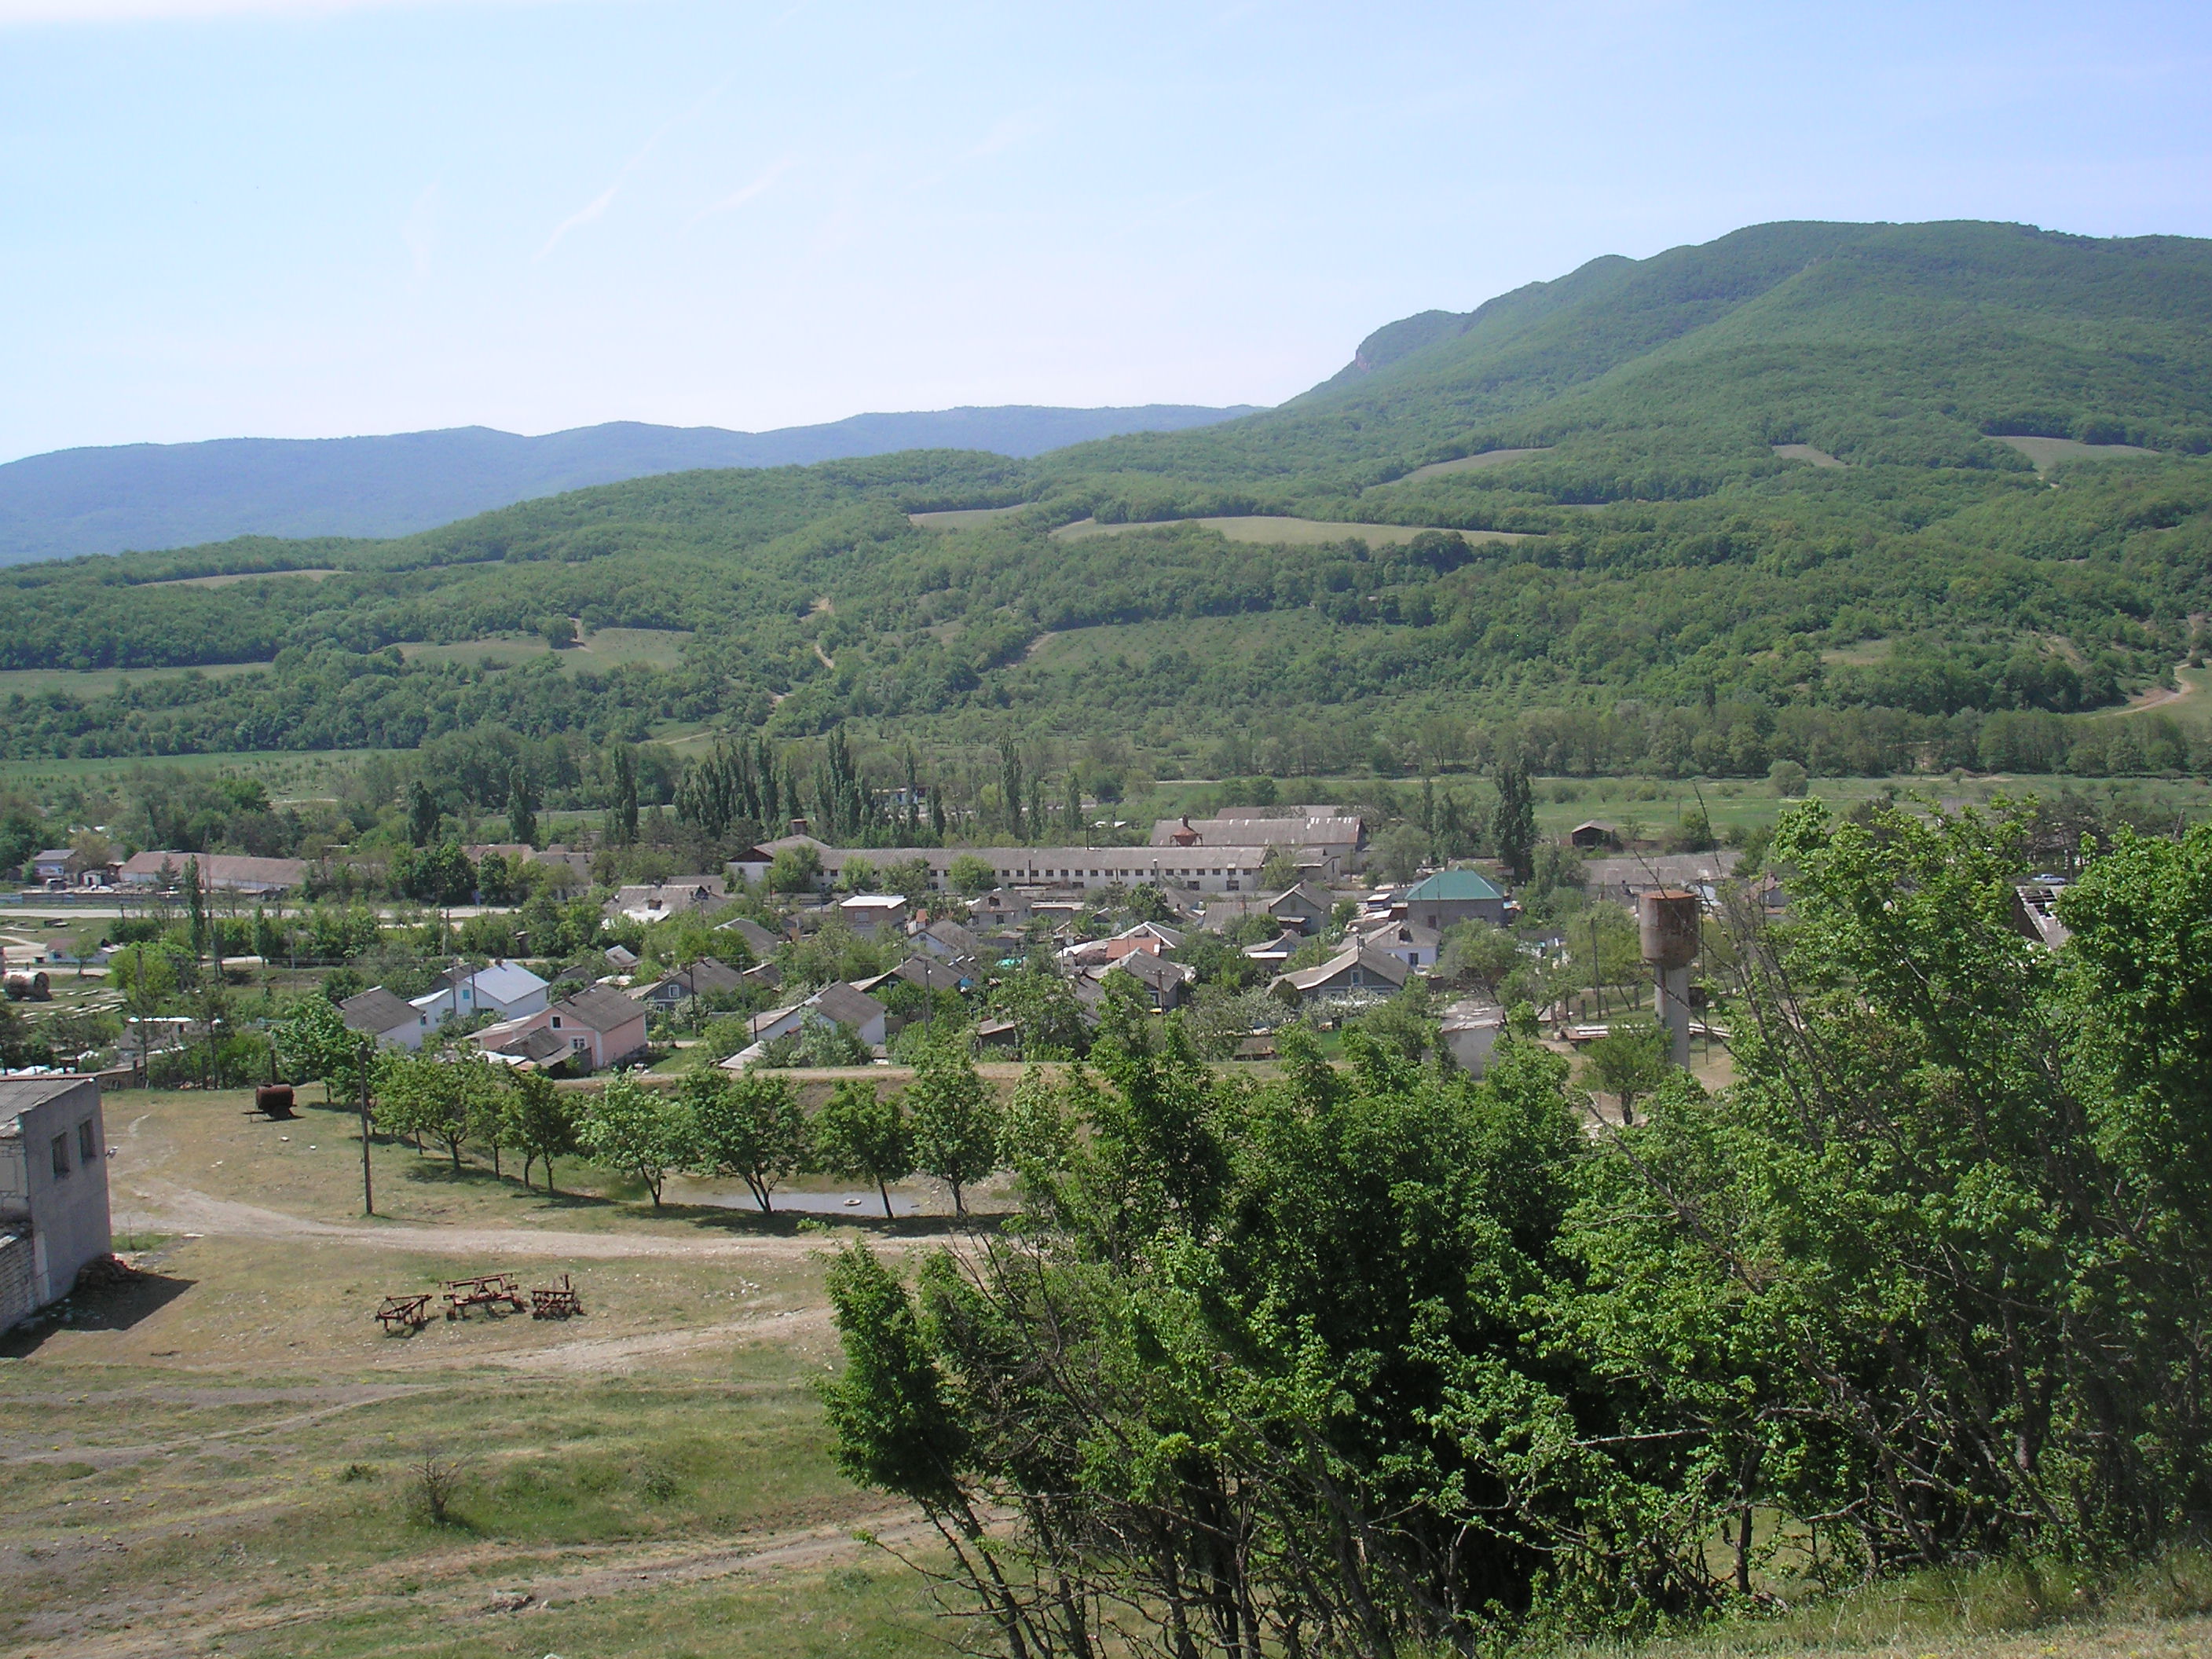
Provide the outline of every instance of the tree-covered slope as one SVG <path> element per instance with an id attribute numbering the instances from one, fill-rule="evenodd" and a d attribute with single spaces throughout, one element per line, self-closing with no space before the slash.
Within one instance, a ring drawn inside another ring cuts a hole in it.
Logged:
<path id="1" fill-rule="evenodd" d="M 473 726 L 634 736 L 699 723 L 799 738 L 858 720 L 898 744 L 989 744 L 1006 732 L 1134 743 L 1161 765 L 1320 771 L 1467 752 L 1469 731 L 1505 720 L 1561 768 L 1759 773 L 1773 757 L 1829 767 L 2075 764 L 2119 728 L 2057 726 L 2118 702 L 2203 649 L 2212 569 L 2212 368 L 2203 324 L 2212 244 L 2164 239 L 2104 244 L 2003 226 L 1768 226 L 1643 262 L 1608 259 L 1460 316 L 1428 313 L 1371 337 L 1353 368 L 1283 409 L 1207 429 L 1077 446 L 1028 461 L 947 450 L 772 470 L 689 471 L 574 492 L 388 541 L 256 541 L 0 571 L 0 669 L 132 669 L 272 661 L 273 673 L 20 693 L 0 720 L 14 755 L 410 744 Z M 580 672 L 580 655 L 500 667 L 393 647 L 530 633 L 569 616 L 586 627 L 681 629 L 663 665 Z M 1516 533 L 1326 538 L 1319 545 L 1257 545 L 1175 519 L 1251 513 Z M 1998 435 L 2019 432 L 2142 441 L 2152 453 L 2095 447 L 2041 473 Z M 177 579 L 289 568 L 337 572 L 206 586 Z M 1504 447 L 1516 458 L 1409 477 L 1419 465 Z M 951 526 L 909 515 L 988 506 L 1007 512 Z M 1085 515 L 1123 521 L 1112 536 L 1054 533 Z M 1816 468 L 1774 451 L 1812 444 L 1849 464 Z"/>
<path id="2" fill-rule="evenodd" d="M 1772 443 L 1809 442 L 1850 462 L 2022 470 L 2027 463 L 1990 435 L 2033 433 L 2202 453 L 2212 446 L 2212 243 L 2177 237 L 2100 241 L 2007 224 L 1765 225 L 1640 261 L 1602 258 L 1555 283 L 1529 285 L 1461 317 L 1431 312 L 1378 331 L 1340 374 L 1279 409 L 1201 433 L 1133 435 L 1082 446 L 1044 459 L 1046 476 L 1163 497 L 1239 486 L 1277 504 L 1344 495 L 1399 477 L 1418 465 L 1498 447 L 1550 447 L 1552 453 L 1452 478 L 1455 495 L 1570 502 L 1706 493 L 1725 481 L 1777 471 Z"/>
<path id="3" fill-rule="evenodd" d="M 248 535 L 298 538 L 401 536 L 522 501 L 649 475 L 706 468 L 768 468 L 928 448 L 963 448 L 1024 458 L 1085 440 L 1135 430 L 1175 430 L 1237 416 L 1250 410 L 1158 404 L 1125 408 L 997 407 L 858 416 L 831 423 L 753 433 L 615 422 L 530 437 L 480 428 L 318 441 L 239 439 L 172 445 L 145 444 L 52 452 L 0 465 L 0 565 L 80 555 L 178 547 Z"/>

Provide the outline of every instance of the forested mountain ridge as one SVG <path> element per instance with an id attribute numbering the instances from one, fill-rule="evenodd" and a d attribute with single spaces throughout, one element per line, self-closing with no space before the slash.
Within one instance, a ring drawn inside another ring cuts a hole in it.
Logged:
<path id="1" fill-rule="evenodd" d="M 1463 316 L 1430 312 L 1376 331 L 1343 372 L 1283 407 L 1210 432 L 1107 439 L 1043 459 L 1048 474 L 1107 476 L 1139 502 L 1183 496 L 1194 507 L 1231 479 L 1276 506 L 1352 496 L 1425 465 L 1500 447 L 1550 447 L 1548 454 L 1420 486 L 1468 514 L 1522 505 L 1693 495 L 1777 470 L 1773 443 L 1810 443 L 1848 462 L 2025 470 L 2026 461 L 1991 437 L 2027 432 L 2201 453 L 2212 447 L 2212 242 L 2170 236 L 2105 241 L 2002 224 L 1764 225 L 1638 261 L 1601 258 L 1564 278 L 1515 290 Z"/>
<path id="2" fill-rule="evenodd" d="M 13 755 L 398 745 L 474 726 L 637 737 L 705 724 L 799 737 L 860 720 L 895 744 L 983 745 L 1009 731 L 1072 742 L 1109 730 L 1164 768 L 1310 772 L 1451 763 L 1503 720 L 1560 769 L 1758 773 L 1779 757 L 1823 768 L 2104 766 L 2118 731 L 2124 768 L 2194 763 L 2185 734 L 2067 720 L 2156 682 L 2202 645 L 2212 599 L 2212 244 L 2166 238 L 2101 243 L 2008 226 L 1779 226 L 1643 260 L 1605 259 L 1465 314 L 1427 313 L 1370 337 L 1356 367 L 1281 409 L 1206 429 L 1089 442 L 1028 460 L 944 450 L 792 468 L 671 474 L 532 501 L 392 541 L 248 542 L 0 572 L 0 669 L 141 668 L 276 660 L 277 673 L 21 695 L 5 710 Z M 666 665 L 578 670 L 580 653 L 495 667 L 392 649 L 531 633 L 571 616 L 585 627 L 679 629 Z M 1177 517 L 1274 512 L 1352 524 L 1291 545 L 1237 541 Z M 2043 472 L 2002 435 L 2094 440 Z M 199 586 L 176 578 L 289 568 L 338 573 Z M 983 507 L 1013 510 L 947 525 L 908 515 Z M 1848 464 L 1815 466 L 1774 451 L 1809 443 Z M 1494 460 L 1409 477 L 1431 462 L 1489 454 Z M 1093 517 L 1119 534 L 1055 534 Z"/>
<path id="3" fill-rule="evenodd" d="M 1086 439 L 1138 429 L 1176 429 L 1246 415 L 1251 409 L 1156 404 L 1127 408 L 967 407 L 930 412 L 861 415 L 830 423 L 753 433 L 618 422 L 528 437 L 480 427 L 331 440 L 235 439 L 173 445 L 144 444 L 56 451 L 0 465 L 0 563 L 187 545 L 242 536 L 383 538 L 412 533 L 514 502 L 653 474 L 710 468 L 761 468 L 852 459 L 918 448 L 966 448 L 1024 458 Z"/>

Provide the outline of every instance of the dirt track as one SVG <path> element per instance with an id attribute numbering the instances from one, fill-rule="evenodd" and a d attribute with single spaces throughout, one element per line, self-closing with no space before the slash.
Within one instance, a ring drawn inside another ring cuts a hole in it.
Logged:
<path id="1" fill-rule="evenodd" d="M 325 1223 L 218 1197 L 142 1174 L 131 1180 L 116 1200 L 114 1219 L 117 1228 L 222 1237 L 341 1243 L 392 1251 L 617 1260 L 646 1258 L 692 1261 L 801 1260 L 825 1247 L 820 1237 L 686 1237 L 648 1234 L 581 1232 L 529 1228 L 435 1227 L 395 1222 Z"/>

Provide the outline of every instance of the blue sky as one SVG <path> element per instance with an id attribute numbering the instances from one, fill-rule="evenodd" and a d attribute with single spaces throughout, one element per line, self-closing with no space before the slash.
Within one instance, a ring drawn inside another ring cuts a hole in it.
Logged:
<path id="1" fill-rule="evenodd" d="M 1419 308 L 1459 308 L 1609 252 L 1640 256 L 1771 218 L 2021 220 L 2092 234 L 2212 234 L 2212 8 L 2200 5 L 1218 4 L 709 4 L 675 0 L 0 0 L 0 459 L 71 445 L 242 435 L 324 436 L 480 422 L 531 433 L 617 418 L 753 428 L 961 403 L 1277 402 L 1334 371 L 1372 328 Z"/>

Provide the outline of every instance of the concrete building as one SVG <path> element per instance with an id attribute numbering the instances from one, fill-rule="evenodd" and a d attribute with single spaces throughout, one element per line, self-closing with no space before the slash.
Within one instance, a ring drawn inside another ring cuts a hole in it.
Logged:
<path id="1" fill-rule="evenodd" d="M 209 890 L 230 891 L 251 896 L 264 896 L 288 891 L 302 884 L 307 867 L 304 860 L 161 850 L 140 852 L 114 868 L 117 885 L 145 890 L 168 889 L 181 882 L 188 862 L 197 859 L 202 884 Z"/>
<path id="2" fill-rule="evenodd" d="M 82 1267 L 112 1251 L 105 1139 L 100 1084 L 90 1077 L 51 1076 L 0 1079 L 0 1332 L 9 1328 L 39 1309 L 69 1294 Z"/>
<path id="3" fill-rule="evenodd" d="M 866 893 L 852 895 L 839 902 L 838 912 L 853 933 L 863 938 L 874 939 L 880 933 L 903 931 L 911 910 L 907 897 L 897 894 Z"/>
<path id="4" fill-rule="evenodd" d="M 1151 838 L 1153 848 L 1191 851 L 1241 848 L 1267 852 L 1279 848 L 1302 868 L 1310 867 L 1322 878 L 1333 879 L 1357 869 L 1364 843 L 1364 825 L 1357 816 L 1334 814 L 1270 817 L 1224 816 L 1208 819 L 1162 819 L 1155 824 Z"/>
<path id="5" fill-rule="evenodd" d="M 1265 847 L 1136 848 L 963 848 L 886 850 L 836 848 L 810 841 L 821 863 L 821 884 L 825 890 L 836 884 L 848 861 L 860 858 L 875 868 L 889 859 L 917 860 L 927 866 L 932 890 L 949 890 L 947 871 L 953 861 L 969 857 L 989 866 L 998 887 L 1094 890 L 1113 886 L 1187 888 L 1209 893 L 1254 891 L 1267 852 Z M 758 860 L 734 860 L 730 868 L 741 873 L 758 866 Z"/>

